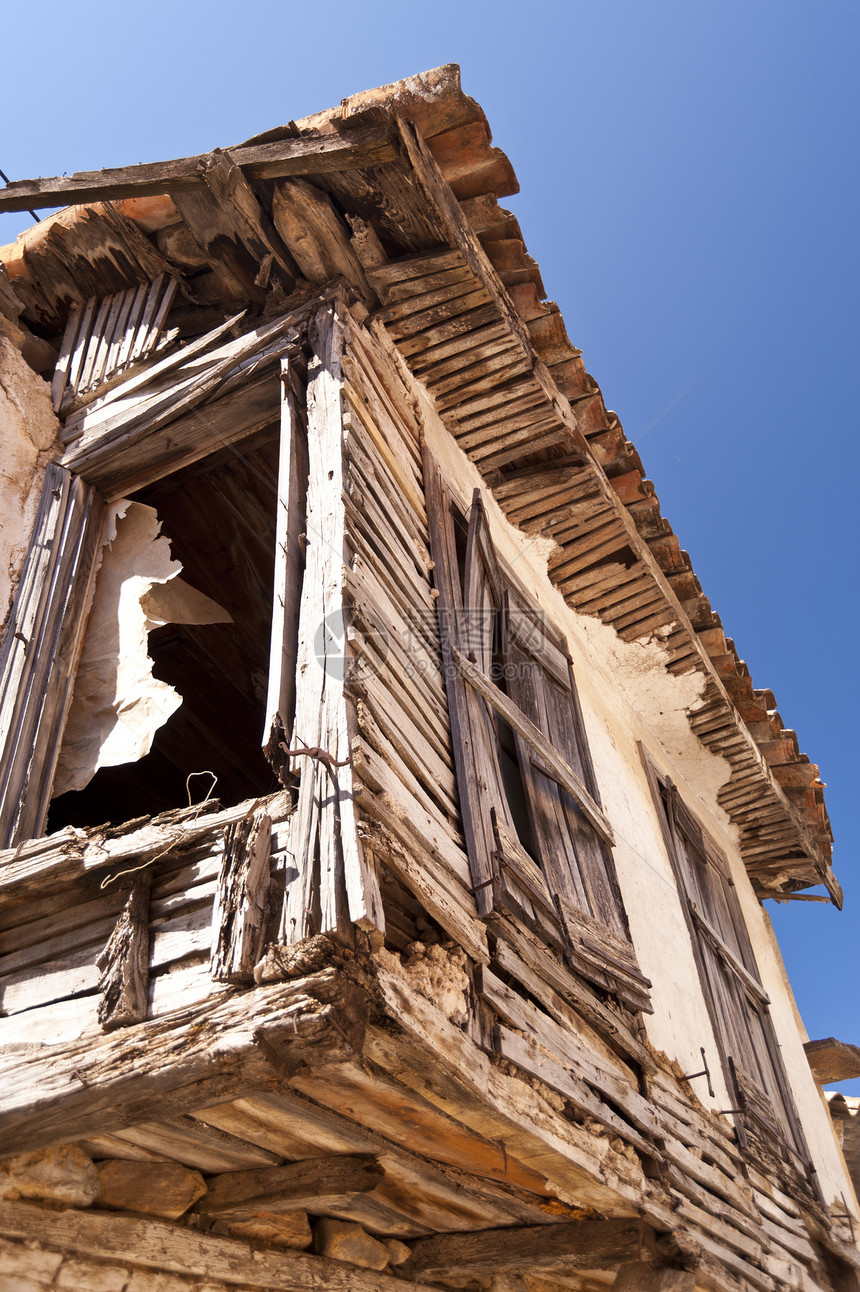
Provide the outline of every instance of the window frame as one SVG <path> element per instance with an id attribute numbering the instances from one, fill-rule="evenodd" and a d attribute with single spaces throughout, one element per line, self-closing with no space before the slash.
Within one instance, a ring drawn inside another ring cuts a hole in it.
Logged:
<path id="1" fill-rule="evenodd" d="M 260 398 L 246 398 L 247 410 L 241 408 L 245 375 L 253 381 L 256 368 L 296 354 L 311 311 L 325 307 L 326 296 L 304 309 L 250 329 L 235 341 L 222 339 L 229 322 L 208 333 L 214 349 L 199 355 L 202 345 L 194 342 L 128 379 L 127 387 L 141 393 L 130 411 L 123 414 L 121 402 L 127 383 L 109 389 L 103 427 L 79 438 L 81 413 L 76 413 L 74 439 L 64 429 L 65 453 L 46 468 L 37 517 L 0 646 L 0 849 L 43 835 L 101 552 L 103 523 L 107 505 L 252 434 L 267 422 L 281 418 L 282 450 L 279 466 L 278 519 L 296 493 L 296 404 L 288 374 L 271 371 L 271 405 Z M 278 673 L 270 672 L 266 740 L 276 750 L 283 727 L 277 716 L 294 700 L 295 673 L 289 668 L 296 651 L 287 639 L 295 617 L 274 615 L 271 659 Z M 290 559 L 276 562 L 275 604 L 289 605 L 286 583 L 301 575 L 294 544 Z M 194 416 L 196 405 L 225 392 L 232 420 L 227 431 L 214 416 Z M 175 368 L 176 383 L 148 397 L 146 382 L 154 373 Z M 209 354 L 215 362 L 198 377 L 183 377 L 183 360 L 204 361 Z M 182 420 L 184 433 L 175 437 L 176 424 Z M 284 431 L 293 428 L 285 446 Z"/>
<path id="2" fill-rule="evenodd" d="M 749 930 L 741 908 L 727 856 L 682 799 L 669 775 L 660 771 L 641 741 L 639 748 L 690 937 L 700 985 L 711 1022 L 724 1079 L 733 1107 L 724 1111 L 734 1118 L 739 1144 L 749 1160 L 765 1170 L 783 1177 L 787 1185 L 805 1185 L 815 1197 L 821 1196 L 814 1168 L 793 1097 L 770 1013 L 770 1000 L 762 983 Z M 770 1092 L 746 1070 L 738 1050 L 746 1048 L 766 1076 Z M 723 927 L 714 916 L 721 906 Z M 728 936 L 724 921 L 731 922 Z"/>
<path id="3" fill-rule="evenodd" d="M 637 966 L 612 855 L 614 832 L 602 809 L 567 644 L 494 551 L 481 489 L 475 489 L 467 518 L 429 450 L 425 446 L 425 484 L 441 646 L 464 831 L 478 913 L 485 919 L 510 913 L 563 953 L 574 972 L 634 1010 L 650 1011 L 649 982 Z M 491 735 L 500 717 L 512 731 L 531 824 L 541 856 L 532 857 L 518 836 L 504 785 L 498 738 Z M 516 659 L 511 682 L 500 686 L 491 675 L 489 633 L 480 624 L 489 604 L 500 621 L 501 660 Z M 465 560 L 457 555 L 456 517 L 467 523 Z M 553 730 L 552 705 L 566 706 L 567 731 Z"/>

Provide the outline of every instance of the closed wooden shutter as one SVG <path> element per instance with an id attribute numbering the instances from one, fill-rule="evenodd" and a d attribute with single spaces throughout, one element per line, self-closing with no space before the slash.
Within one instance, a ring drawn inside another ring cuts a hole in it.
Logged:
<path id="1" fill-rule="evenodd" d="M 673 843 L 674 860 L 693 935 L 697 961 L 734 1102 L 739 1135 L 745 1148 L 765 1167 L 810 1170 L 809 1156 L 779 1053 L 778 1044 L 769 1011 L 769 1000 L 763 986 L 726 857 L 684 806 L 671 782 L 660 785 L 660 795 Z"/>
<path id="2" fill-rule="evenodd" d="M 494 550 L 480 490 L 475 490 L 468 519 L 459 516 L 434 461 L 427 455 L 426 482 L 442 644 L 463 821 L 479 912 L 486 916 L 496 909 L 511 911 L 565 953 L 575 971 L 636 1009 L 650 1009 L 647 979 L 640 973 L 630 939 L 611 854 L 612 831 L 600 804 L 566 644 L 519 587 Z"/>

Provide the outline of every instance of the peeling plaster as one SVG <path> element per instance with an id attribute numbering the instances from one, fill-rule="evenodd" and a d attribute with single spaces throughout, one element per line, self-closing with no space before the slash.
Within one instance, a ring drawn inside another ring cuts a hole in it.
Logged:
<path id="1" fill-rule="evenodd" d="M 466 953 L 454 943 L 428 945 L 421 942 L 413 942 L 407 946 L 402 956 L 382 948 L 375 954 L 385 968 L 405 980 L 410 987 L 432 1002 L 446 1017 L 459 1026 L 465 1026 L 469 1017 L 468 995 L 470 984 L 464 967 L 467 959 Z"/>
<path id="2" fill-rule="evenodd" d="M 0 622 L 5 622 L 11 604 L 13 592 L 25 559 L 30 534 L 34 525 L 45 466 L 54 454 L 59 423 L 53 411 L 48 384 L 30 368 L 17 348 L 4 336 L 0 336 L 0 486 L 3 496 L 3 508 L 0 514 Z"/>
<path id="3" fill-rule="evenodd" d="M 160 533 L 160 524 L 155 509 L 123 499 L 110 509 L 103 537 L 104 544 L 79 668 L 54 784 L 54 795 L 84 788 L 98 769 L 141 759 L 150 751 L 156 732 L 181 705 L 183 697 L 168 684 L 155 678 L 148 650 L 149 631 L 169 623 L 204 624 L 233 622 L 218 604 L 180 579 L 181 563 L 172 559 L 169 540 Z"/>

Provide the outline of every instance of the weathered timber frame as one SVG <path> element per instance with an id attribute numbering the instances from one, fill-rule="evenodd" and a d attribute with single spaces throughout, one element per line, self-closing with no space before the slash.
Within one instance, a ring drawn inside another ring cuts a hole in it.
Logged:
<path id="1" fill-rule="evenodd" d="M 112 402 L 91 411 L 92 427 L 84 415 L 81 437 L 47 470 L 36 525 L 5 632 L 0 660 L 0 720 L 7 737 L 0 761 L 0 843 L 5 847 L 42 834 L 98 564 L 106 504 L 161 478 L 258 429 L 278 415 L 276 379 L 262 378 L 231 393 L 244 361 L 251 355 L 273 360 L 297 345 L 299 316 L 288 315 L 216 350 L 204 372 L 183 380 L 181 367 L 177 372 L 177 385 L 128 411 L 111 414 Z M 288 592 L 286 582 L 299 574 L 296 560 L 283 560 L 278 568 L 285 585 L 278 591 L 282 604 L 295 602 L 295 588 Z M 196 410 L 201 401 L 224 388 L 228 392 L 202 415 Z M 289 502 L 291 481 L 289 460 L 278 490 Z M 286 635 L 292 625 L 281 617 L 276 626 Z M 124 394 L 121 386 L 113 392 L 117 400 Z"/>
<path id="2" fill-rule="evenodd" d="M 47 468 L 35 528 L 0 650 L 0 726 L 7 736 L 0 757 L 0 844 L 5 847 L 42 833 L 90 602 L 105 503 L 91 484 L 55 463 Z"/>
<path id="3" fill-rule="evenodd" d="M 336 766 L 349 758 L 348 716 L 343 691 L 343 572 L 345 553 L 340 479 L 343 435 L 341 404 L 343 329 L 335 293 L 210 351 L 207 364 L 186 378 L 173 357 L 156 365 L 157 374 L 174 372 L 174 383 L 148 399 L 138 377 L 127 384 L 141 395 L 128 412 L 122 401 L 125 387 L 116 388 L 113 399 L 84 410 L 62 464 L 49 467 L 36 528 L 4 642 L 0 713 L 10 734 L 2 759 L 1 841 L 6 847 L 42 833 L 98 561 L 101 520 L 105 504 L 163 477 L 256 430 L 280 414 L 281 429 L 277 515 L 276 577 L 265 742 L 272 763 L 285 774 L 292 750 L 325 750 L 330 761 L 306 757 L 292 829 L 297 868 L 286 892 L 283 925 L 286 941 L 300 940 L 314 932 L 334 933 L 350 942 L 353 924 L 379 935 L 383 923 L 376 879 L 362 852 L 354 816 L 350 769 Z M 312 358 L 307 403 L 309 463 L 298 399 L 298 384 L 289 363 L 306 329 Z M 216 976 L 247 978 L 253 965 L 247 947 L 216 950 Z M 219 401 L 198 412 L 201 400 L 224 391 Z M 251 384 L 238 384 L 249 361 L 253 363 Z M 301 534 L 309 533 L 305 579 Z M 280 361 L 280 399 L 277 377 L 265 367 Z M 304 679 L 296 698 L 296 666 Z"/>
<path id="4" fill-rule="evenodd" d="M 634 1009 L 650 1009 L 647 979 L 640 973 L 631 942 L 611 852 L 614 834 L 602 810 L 570 660 L 564 639 L 549 624 L 495 553 L 480 489 L 475 489 L 468 518 L 464 557 L 458 557 L 455 527 L 466 523 L 431 453 L 425 449 L 425 476 L 432 552 L 435 561 L 439 625 L 461 803 L 478 911 L 485 916 L 508 908 L 541 934 L 559 943 L 575 970 Z M 503 766 L 499 723 L 511 730 L 524 798 L 519 811 L 527 813 L 537 863 L 523 844 Z"/>
<path id="5" fill-rule="evenodd" d="M 702 988 L 713 1028 L 727 1087 L 735 1103 L 728 1111 L 734 1118 L 742 1148 L 751 1160 L 785 1178 L 788 1186 L 802 1184 L 820 1201 L 820 1193 L 770 1017 L 769 999 L 763 987 L 750 938 L 724 853 L 683 803 L 670 777 L 659 772 L 648 751 L 639 746 L 665 845 L 675 875 Z"/>

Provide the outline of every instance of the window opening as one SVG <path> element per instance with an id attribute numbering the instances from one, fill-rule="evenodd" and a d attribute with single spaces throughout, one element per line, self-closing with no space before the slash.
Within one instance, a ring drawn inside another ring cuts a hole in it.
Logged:
<path id="1" fill-rule="evenodd" d="M 192 772 L 210 769 L 219 777 L 212 795 L 227 805 L 277 789 L 277 781 L 260 748 L 260 735 L 264 726 L 272 615 L 278 469 L 278 423 L 138 491 L 132 500 L 155 509 L 174 559 L 182 563 L 181 580 L 223 607 L 232 622 L 195 624 L 169 623 L 149 631 L 148 648 L 154 677 L 176 689 L 182 702 L 155 734 L 150 752 L 137 761 L 100 768 L 84 788 L 61 794 L 51 804 L 47 829 L 118 822 L 187 804 L 186 778 Z M 193 797 L 203 797 L 206 781 L 191 782 Z"/>

